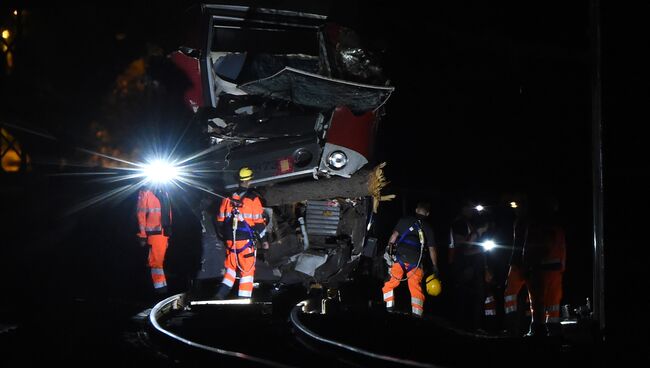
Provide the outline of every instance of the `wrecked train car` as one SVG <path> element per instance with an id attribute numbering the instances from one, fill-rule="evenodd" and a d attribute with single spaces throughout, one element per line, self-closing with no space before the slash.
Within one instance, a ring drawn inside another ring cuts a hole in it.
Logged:
<path id="1" fill-rule="evenodd" d="M 186 103 L 195 111 L 204 124 L 215 153 L 214 168 L 223 171 L 222 190 L 234 189 L 237 184 L 235 174 L 244 165 L 256 171 L 252 184 L 266 199 L 271 247 L 265 255 L 264 262 L 258 262 L 256 280 L 289 283 L 311 283 L 330 284 L 344 281 L 357 263 L 367 240 L 367 233 L 385 182 L 380 165 L 370 170 L 376 129 L 383 112 L 383 107 L 393 91 L 372 54 L 361 47 L 354 31 L 327 22 L 327 16 L 306 11 L 284 10 L 227 5 L 202 5 L 200 40 L 196 48 L 183 47 L 169 57 L 187 75 L 194 85 L 185 92 Z"/>

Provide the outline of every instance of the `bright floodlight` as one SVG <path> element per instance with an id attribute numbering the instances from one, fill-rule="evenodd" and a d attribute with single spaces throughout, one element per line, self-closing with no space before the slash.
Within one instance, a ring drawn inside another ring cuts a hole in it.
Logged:
<path id="1" fill-rule="evenodd" d="M 143 172 L 148 181 L 159 184 L 167 183 L 173 180 L 178 178 L 179 174 L 178 168 L 172 164 L 161 160 L 151 162 L 143 167 Z"/>
<path id="2" fill-rule="evenodd" d="M 485 240 L 487 241 L 482 242 L 482 244 L 481 244 L 486 251 L 488 251 L 496 247 L 496 245 L 494 241 L 490 240 Z"/>
<path id="3" fill-rule="evenodd" d="M 478 205 L 474 207 L 476 211 L 481 212 L 484 210 L 484 206 L 483 206 L 479 204 L 480 205 Z"/>
<path id="4" fill-rule="evenodd" d="M 511 202 L 510 203 L 510 207 L 514 209 L 514 208 L 518 208 L 518 206 L 517 202 L 513 201 Z"/>

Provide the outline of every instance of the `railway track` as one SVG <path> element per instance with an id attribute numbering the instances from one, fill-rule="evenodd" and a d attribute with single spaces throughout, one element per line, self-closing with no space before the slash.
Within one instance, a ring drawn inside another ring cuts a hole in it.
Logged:
<path id="1" fill-rule="evenodd" d="M 502 336 L 471 334 L 443 325 L 432 316 L 417 320 L 407 315 L 382 313 L 371 308 L 352 308 L 337 312 L 321 313 L 321 299 L 307 299 L 280 307 L 275 303 L 242 299 L 220 301 L 208 300 L 185 303 L 183 293 L 159 301 L 148 314 L 148 324 L 161 348 L 179 362 L 197 364 L 215 361 L 253 367 L 304 367 L 321 366 L 354 367 L 446 367 L 461 366 L 482 361 L 500 362 L 503 367 L 520 360 L 510 358 L 519 356 L 523 358 L 539 355 L 537 362 L 541 365 L 555 361 L 579 361 L 581 354 L 588 353 L 589 345 L 582 350 L 561 340 L 509 338 Z"/>
<path id="2" fill-rule="evenodd" d="M 186 305 L 183 294 L 177 294 L 160 301 L 149 311 L 148 324 L 160 348 L 173 350 L 172 356 L 182 362 L 188 359 L 194 361 L 215 360 L 234 363 L 241 366 L 278 367 L 332 366 L 345 367 L 357 367 L 385 365 L 411 367 L 439 367 L 434 365 L 373 352 L 321 334 L 302 319 L 316 314 L 320 314 L 320 310 L 308 310 L 309 305 L 315 306 L 320 304 L 303 301 L 289 309 L 275 310 L 270 302 L 253 302 L 249 299 L 240 299 L 220 301 L 194 301 Z"/>

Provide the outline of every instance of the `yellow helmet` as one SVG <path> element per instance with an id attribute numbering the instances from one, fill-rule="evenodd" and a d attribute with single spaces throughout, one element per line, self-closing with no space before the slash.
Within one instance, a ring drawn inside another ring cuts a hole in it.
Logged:
<path id="1" fill-rule="evenodd" d="M 242 181 L 247 181 L 252 179 L 253 177 L 253 170 L 248 167 L 244 167 L 240 169 L 239 174 L 239 180 Z"/>
<path id="2" fill-rule="evenodd" d="M 426 290 L 428 294 L 432 296 L 436 296 L 440 294 L 442 290 L 441 284 L 440 280 L 435 277 L 435 275 L 431 274 L 433 275 L 429 275 L 426 279 Z"/>

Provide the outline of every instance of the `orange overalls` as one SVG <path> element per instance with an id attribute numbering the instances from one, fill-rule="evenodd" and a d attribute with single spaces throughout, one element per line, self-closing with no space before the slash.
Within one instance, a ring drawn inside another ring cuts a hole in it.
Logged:
<path id="1" fill-rule="evenodd" d="M 411 264 L 403 262 L 399 258 L 393 264 L 390 273 L 391 277 L 384 285 L 382 289 L 384 301 L 388 310 L 394 309 L 394 290 L 406 277 L 411 297 L 412 314 L 419 317 L 423 316 L 425 295 L 422 290 L 422 286 L 423 270 L 421 264 Z M 407 231 L 400 235 L 400 239 L 396 242 L 396 246 L 414 246 L 425 247 L 425 241 L 422 229 L 418 222 L 409 227 Z M 398 248 L 397 253 L 400 253 Z"/>
<path id="2" fill-rule="evenodd" d="M 525 244 L 527 236 L 528 226 L 524 221 L 518 220 L 513 227 L 513 247 L 514 245 L 513 255 L 511 260 L 506 282 L 506 287 L 504 293 L 504 311 L 507 316 L 516 313 L 518 309 L 518 294 L 526 283 L 523 270 L 521 265 L 522 261 L 522 254 Z"/>
<path id="3" fill-rule="evenodd" d="M 144 189 L 139 192 L 137 207 L 137 215 L 139 227 L 138 237 L 147 239 L 149 246 L 148 264 L 151 270 L 151 274 L 153 285 L 155 289 L 161 289 L 167 286 L 163 265 L 166 251 L 167 250 L 172 216 L 168 193 L 160 190 L 157 195 L 161 196 L 166 204 L 164 211 L 159 198 L 152 190 Z"/>
<path id="4" fill-rule="evenodd" d="M 229 198 L 224 199 L 221 204 L 217 220 L 222 227 L 222 232 L 226 241 L 225 273 L 221 285 L 231 289 L 237 277 L 237 272 L 240 272 L 239 288 L 238 297 L 251 297 L 253 288 L 255 265 L 255 237 L 254 232 L 258 233 L 260 237 L 264 235 L 266 225 L 263 216 L 263 209 L 260 198 L 253 193 L 245 191 L 241 193 L 235 193 Z M 237 204 L 233 206 L 233 200 Z"/>
<path id="5" fill-rule="evenodd" d="M 421 284 L 423 276 L 423 271 L 421 267 L 413 267 L 406 275 L 411 298 L 412 314 L 418 316 L 422 316 L 423 312 L 425 296 L 422 290 Z M 390 309 L 394 307 L 394 290 L 401 282 L 404 275 L 404 269 L 398 262 L 394 262 L 390 272 L 391 276 L 390 280 L 385 283 L 382 290 L 386 307 Z M 406 263 L 405 263 L 406 268 L 412 266 Z"/>
<path id="6" fill-rule="evenodd" d="M 523 257 L 524 267 L 530 271 L 530 280 L 528 284 L 532 315 L 531 325 L 546 325 L 548 331 L 549 324 L 560 324 L 560 304 L 562 296 L 562 276 L 565 269 L 566 253 L 566 245 L 565 234 L 562 228 L 556 225 L 548 224 L 530 224 L 528 232 L 528 236 L 524 250 Z"/>

